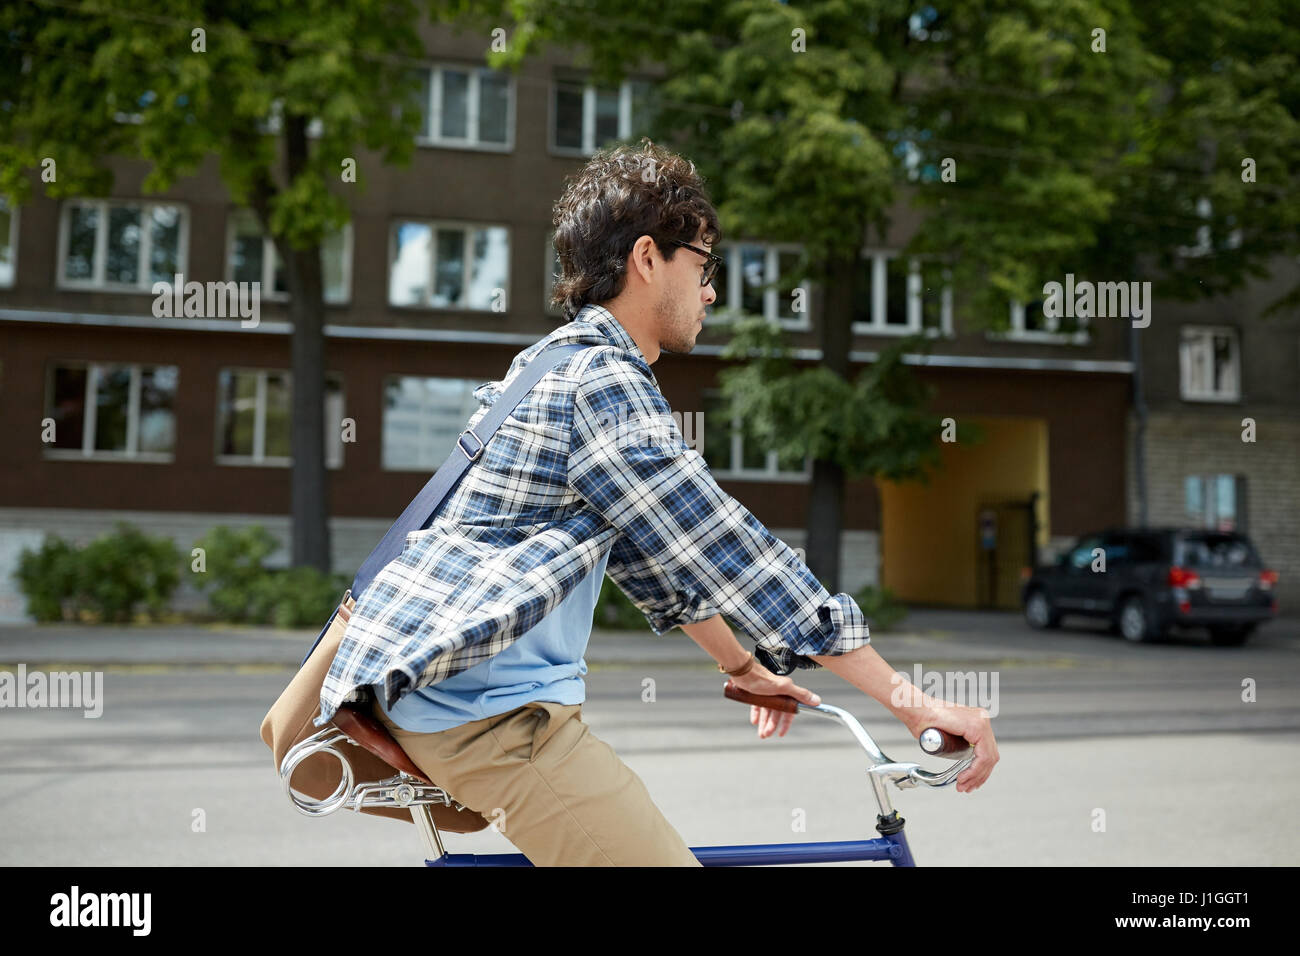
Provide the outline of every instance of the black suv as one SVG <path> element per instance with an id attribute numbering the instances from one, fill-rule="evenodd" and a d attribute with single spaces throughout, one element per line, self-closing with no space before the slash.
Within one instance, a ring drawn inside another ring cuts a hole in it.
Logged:
<path id="1" fill-rule="evenodd" d="M 1276 572 L 1265 568 L 1250 540 L 1242 533 L 1189 529 L 1148 529 L 1140 530 L 1114 530 L 1083 536 L 1053 564 L 1028 572 L 1021 594 L 1026 620 L 1035 628 L 1057 627 L 1062 616 L 1072 614 L 1106 618 L 1128 641 L 1157 641 L 1170 627 L 1206 627 L 1214 645 L 1234 646 L 1243 644 L 1259 624 L 1274 617 Z"/>

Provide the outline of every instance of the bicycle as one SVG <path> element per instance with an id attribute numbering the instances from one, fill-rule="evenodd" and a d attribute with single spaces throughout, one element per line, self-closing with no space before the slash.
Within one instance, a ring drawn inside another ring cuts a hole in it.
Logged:
<path id="1" fill-rule="evenodd" d="M 324 816 L 344 808 L 359 812 L 363 808 L 408 809 L 430 855 L 424 860 L 427 866 L 471 867 L 533 866 L 524 854 L 450 854 L 444 848 L 432 808 L 438 807 L 442 829 L 452 832 L 477 832 L 491 825 L 481 814 L 462 805 L 422 774 L 383 725 L 356 706 L 346 705 L 338 710 L 330 725 L 296 745 L 285 756 L 280 769 L 282 787 L 297 811 L 309 816 Z M 855 716 L 833 704 L 808 705 L 786 695 L 758 695 L 743 691 L 728 680 L 722 691 L 728 699 L 792 713 L 808 712 L 843 723 L 869 757 L 868 777 L 879 808 L 876 827 L 879 838 L 847 841 L 690 847 L 702 866 L 739 866 L 888 860 L 893 866 L 915 866 L 904 830 L 904 820 L 892 806 L 886 784 L 891 781 L 902 791 L 922 785 L 934 788 L 949 786 L 974 760 L 973 748 L 962 738 L 933 727 L 924 729 L 917 741 L 926 754 L 958 761 L 940 773 L 929 772 L 915 763 L 897 763 L 885 755 Z M 314 799 L 295 793 L 290 785 L 293 772 L 305 759 L 327 753 L 338 759 L 343 771 L 338 787 L 328 797 Z M 397 775 L 369 783 L 356 783 L 348 757 L 335 747 L 345 741 L 373 753 L 398 771 Z"/>

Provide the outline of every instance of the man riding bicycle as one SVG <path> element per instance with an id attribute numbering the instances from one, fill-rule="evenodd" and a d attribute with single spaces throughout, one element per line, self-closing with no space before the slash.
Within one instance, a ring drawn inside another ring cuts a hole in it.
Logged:
<path id="1" fill-rule="evenodd" d="M 408 534 L 405 549 L 345 612 L 346 630 L 322 691 L 320 726 L 345 702 L 373 695 L 373 712 L 423 771 L 459 802 L 489 817 L 502 810 L 501 831 L 536 865 L 698 865 L 694 855 L 654 803 L 641 779 L 582 722 L 584 655 L 602 577 L 610 575 L 659 635 L 680 626 L 742 690 L 819 704 L 818 697 L 786 676 L 797 668 L 825 666 L 888 708 L 915 737 L 928 725 L 965 737 L 975 748 L 975 761 L 957 780 L 958 791 L 978 789 L 999 758 L 986 710 L 948 705 L 919 693 L 900 695 L 895 671 L 871 648 L 865 616 L 849 594 L 828 594 L 796 553 L 715 483 L 700 453 L 687 447 L 651 368 L 663 352 L 691 353 L 715 293 L 711 282 L 721 260 L 709 250 L 720 238 L 718 219 L 692 162 L 645 141 L 599 152 L 568 184 L 554 211 L 555 243 L 562 269 L 552 296 L 570 320 L 516 356 L 503 380 L 480 386 L 471 429 L 512 380 L 543 348 L 560 343 L 590 344 L 549 371 L 517 406 L 424 530 Z M 785 734 L 794 715 L 754 706 L 749 717 L 761 737 Z M 728 619 L 756 646 L 751 653 L 735 638 Z"/>

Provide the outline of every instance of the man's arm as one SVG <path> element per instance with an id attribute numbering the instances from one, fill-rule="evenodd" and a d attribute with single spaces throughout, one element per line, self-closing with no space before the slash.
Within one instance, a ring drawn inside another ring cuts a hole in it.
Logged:
<path id="1" fill-rule="evenodd" d="M 721 615 L 716 615 L 703 621 L 681 625 L 681 629 L 721 666 L 729 671 L 738 669 L 747 662 L 749 654 L 735 637 L 733 632 Z"/>
<path id="2" fill-rule="evenodd" d="M 917 737 L 923 728 L 934 722 L 936 707 L 943 705 L 924 693 L 902 675 L 898 674 L 871 646 L 863 646 L 841 656 L 814 656 L 815 660 L 881 704 L 906 727 L 913 737 Z"/>
<path id="3" fill-rule="evenodd" d="M 794 551 L 768 531 L 748 510 L 718 487 L 699 453 L 687 447 L 662 395 L 636 367 L 605 352 L 593 358 L 576 392 L 568 477 L 571 488 L 612 523 L 640 558 L 658 571 L 675 601 L 657 618 L 656 632 L 722 614 L 769 654 L 775 673 L 785 674 L 797 667 L 818 667 L 811 655 L 837 656 L 869 643 L 868 627 L 860 609 L 848 594 L 829 595 Z"/>
<path id="4" fill-rule="evenodd" d="M 692 604 L 680 590 L 662 566 L 639 550 L 626 534 L 619 534 L 614 539 L 606 566 L 606 574 L 645 616 L 649 627 L 659 636 L 677 626 L 682 616 L 692 610 Z M 702 614 L 708 607 L 701 601 L 695 612 Z"/>
<path id="5" fill-rule="evenodd" d="M 899 674 L 868 644 L 841 656 L 813 655 L 816 661 L 880 703 L 916 737 L 933 719 L 937 702 Z M 717 662 L 728 669 L 735 669 L 745 663 L 747 654 L 722 616 L 718 615 L 701 622 L 682 625 L 682 629 Z"/>

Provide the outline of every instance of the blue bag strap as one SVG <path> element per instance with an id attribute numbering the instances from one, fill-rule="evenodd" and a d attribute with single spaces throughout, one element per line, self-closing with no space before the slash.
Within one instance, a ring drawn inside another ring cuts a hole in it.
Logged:
<path id="1" fill-rule="evenodd" d="M 586 342 L 548 346 L 537 354 L 516 376 L 492 405 L 474 429 L 468 428 L 461 432 L 451 453 L 390 528 L 359 569 L 349 590 L 339 602 L 347 601 L 348 595 L 358 599 L 377 574 L 404 549 L 407 533 L 420 529 L 430 522 L 445 498 L 471 465 L 481 457 L 487 444 L 505 419 L 544 375 L 573 353 L 592 346 Z M 303 665 L 323 638 L 337 614 L 337 607 L 303 660 Z M 467 435 L 478 445 L 470 451 L 465 445 Z"/>

